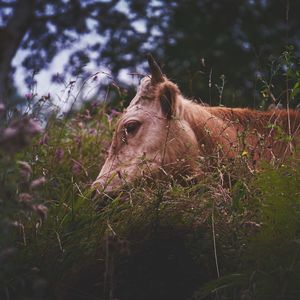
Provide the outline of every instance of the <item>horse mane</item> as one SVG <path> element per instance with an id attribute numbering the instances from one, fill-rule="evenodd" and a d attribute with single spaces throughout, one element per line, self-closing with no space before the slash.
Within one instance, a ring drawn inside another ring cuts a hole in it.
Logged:
<path id="1" fill-rule="evenodd" d="M 274 155 L 278 157 L 285 156 L 287 147 L 290 149 L 296 149 L 300 144 L 300 111 L 289 109 L 276 109 L 268 111 L 260 111 L 247 108 L 212 107 L 199 104 L 186 98 L 179 94 L 177 111 L 179 119 L 185 120 L 189 123 L 197 138 L 199 145 L 204 153 L 212 153 L 222 145 L 224 156 L 230 157 L 234 157 L 239 149 L 246 147 L 256 153 L 256 157 L 262 156 L 268 160 Z"/>
<path id="2" fill-rule="evenodd" d="M 236 108 L 214 107 L 208 107 L 207 110 L 213 115 L 225 121 L 231 121 L 234 126 L 241 127 L 245 129 L 256 129 L 261 132 L 270 131 L 270 126 L 277 125 L 283 130 L 287 133 L 291 134 L 295 134 L 299 131 L 300 127 L 300 112 L 295 110 L 277 109 L 269 111 L 258 111 L 246 108 Z"/>

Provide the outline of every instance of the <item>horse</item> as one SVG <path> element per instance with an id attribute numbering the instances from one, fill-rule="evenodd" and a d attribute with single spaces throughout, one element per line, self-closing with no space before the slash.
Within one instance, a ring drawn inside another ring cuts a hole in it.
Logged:
<path id="1" fill-rule="evenodd" d="M 91 186 L 98 191 L 112 191 L 131 183 L 140 177 L 175 174 L 185 175 L 203 174 L 198 158 L 216 155 L 228 159 L 233 159 L 239 155 L 248 155 L 253 163 L 263 159 L 269 161 L 276 158 L 281 159 L 296 151 L 300 136 L 300 113 L 295 110 L 281 110 L 277 109 L 264 112 L 245 108 L 211 107 L 200 104 L 185 98 L 176 84 L 171 81 L 164 75 L 153 57 L 149 54 L 148 59 L 151 75 L 144 77 L 141 81 L 135 96 L 119 118 L 117 122 L 108 155 L 99 175 Z"/>

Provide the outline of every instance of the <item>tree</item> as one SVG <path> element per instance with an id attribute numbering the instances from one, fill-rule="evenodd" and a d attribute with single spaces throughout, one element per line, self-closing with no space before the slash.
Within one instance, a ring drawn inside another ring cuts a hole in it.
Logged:
<path id="1" fill-rule="evenodd" d="M 90 60 L 89 56 L 91 52 L 97 53 L 96 61 L 106 64 L 110 64 L 112 71 L 133 65 L 133 54 L 145 40 L 145 34 L 137 31 L 134 22 L 138 20 L 146 8 L 140 1 L 134 0 L 123 4 L 123 10 L 119 0 L 105 1 L 74 0 L 70 1 L 56 0 L 52 1 L 34 0 L 1 0 L 0 5 L 0 42 L 1 46 L 0 53 L 0 101 L 4 102 L 12 84 L 12 60 L 19 49 L 27 50 L 23 65 L 28 71 L 37 72 L 47 67 L 57 53 L 63 49 L 70 48 L 84 36 L 93 32 L 103 37 L 104 45 L 97 41 L 89 45 L 88 49 L 82 49 L 74 52 L 70 58 L 71 64 L 67 67 L 68 71 L 75 73 Z M 131 54 L 131 57 L 123 58 L 127 54 Z M 130 9 L 130 13 L 125 11 Z"/>
<path id="2" fill-rule="evenodd" d="M 164 70 L 173 76 L 174 80 L 178 82 L 185 94 L 189 96 L 198 97 L 211 104 L 223 104 L 235 106 L 257 106 L 259 85 L 259 77 L 269 78 L 271 60 L 270 55 L 279 56 L 288 44 L 293 44 L 298 55 L 300 50 L 300 38 L 299 34 L 300 20 L 298 13 L 300 9 L 300 2 L 294 0 L 280 1 L 250 0 L 223 0 L 215 1 L 205 0 L 197 1 L 193 0 L 177 1 L 168 0 L 161 3 L 156 9 L 165 12 L 164 21 L 158 24 L 159 29 L 162 33 L 154 42 L 157 49 L 161 49 L 160 58 L 165 64 Z M 222 91 L 222 81 L 224 77 L 220 78 L 223 73 L 225 77 L 225 89 Z M 218 98 L 223 91 L 223 99 Z M 285 87 L 281 86 L 279 90 L 283 91 Z M 278 79 L 285 84 L 284 80 Z M 214 84 L 219 86 L 215 89 Z"/>
<path id="3" fill-rule="evenodd" d="M 117 75 L 121 69 L 132 69 L 146 61 L 145 54 L 150 51 L 161 63 L 163 71 L 174 79 L 187 96 L 199 97 L 212 104 L 243 105 L 256 105 L 258 75 L 268 76 L 262 71 L 270 68 L 263 66 L 270 54 L 279 55 L 287 44 L 293 43 L 297 54 L 299 50 L 300 40 L 298 33 L 300 22 L 297 13 L 300 9 L 300 2 L 295 0 L 278 1 L 258 0 L 220 0 L 216 1 L 204 0 L 155 0 L 150 1 L 136 0 L 76 0 L 72 1 L 56 0 L 51 1 L 37 0 L 0 0 L 0 100 L 4 101 L 12 84 L 13 73 L 12 60 L 19 49 L 25 50 L 24 66 L 30 75 L 47 67 L 58 52 L 67 48 L 74 49 L 66 66 L 66 73 L 79 74 L 83 66 L 91 60 L 110 68 L 113 75 Z M 84 50 L 72 46 L 79 44 L 80 39 L 91 33 L 96 37 Z M 223 73 L 225 77 L 220 78 Z"/>

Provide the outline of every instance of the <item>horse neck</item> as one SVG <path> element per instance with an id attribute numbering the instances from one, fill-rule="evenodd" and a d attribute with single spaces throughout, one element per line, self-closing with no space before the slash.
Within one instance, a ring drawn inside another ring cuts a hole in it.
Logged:
<path id="1" fill-rule="evenodd" d="M 186 99 L 182 98 L 180 102 L 179 111 L 179 118 L 187 122 L 193 131 L 198 141 L 199 147 L 204 148 L 205 152 L 211 152 L 215 149 L 220 145 L 223 147 L 223 151 L 229 156 L 233 155 L 231 148 L 237 143 L 237 131 L 233 124 L 225 121 L 218 117 L 214 115 L 212 110 L 206 107 Z"/>

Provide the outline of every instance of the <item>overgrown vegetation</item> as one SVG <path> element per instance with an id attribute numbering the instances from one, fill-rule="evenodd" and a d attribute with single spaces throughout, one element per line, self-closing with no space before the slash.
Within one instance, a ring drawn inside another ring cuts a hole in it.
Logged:
<path id="1" fill-rule="evenodd" d="M 188 180 L 148 181 L 139 183 L 113 197 L 107 195 L 93 196 L 89 186 L 97 176 L 108 149 L 117 112 L 103 105 L 88 104 L 80 111 L 65 118 L 50 117 L 43 132 L 32 119 L 22 118 L 9 123 L 1 132 L 0 174 L 1 186 L 0 203 L 1 207 L 0 299 L 205 299 L 299 299 L 300 263 L 300 163 L 296 156 L 287 161 L 262 164 L 258 170 L 249 169 L 247 153 L 243 153 L 232 162 L 216 161 L 203 181 L 191 184 Z M 292 102 L 296 100 L 299 77 L 296 69 L 288 73 L 291 87 L 287 92 Z M 262 91 L 270 98 L 273 86 L 270 80 Z M 210 163 L 212 158 L 208 158 L 198 164 Z M 290 64 L 286 70 L 293 70 L 295 64 Z"/>

